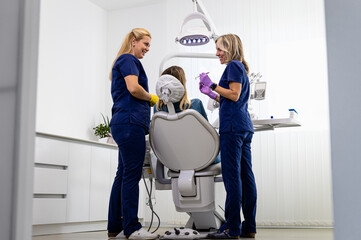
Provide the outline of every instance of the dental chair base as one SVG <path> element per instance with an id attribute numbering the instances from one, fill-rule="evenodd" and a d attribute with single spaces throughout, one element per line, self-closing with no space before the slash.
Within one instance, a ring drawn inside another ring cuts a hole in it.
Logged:
<path id="1" fill-rule="evenodd" d="M 182 227 L 178 228 L 174 228 L 174 229 L 170 231 L 166 231 L 164 236 L 159 239 L 174 239 L 178 240 L 187 239 L 202 239 L 208 235 L 206 234 L 202 234 L 197 231 L 190 228 L 187 228 Z"/>
<path id="2" fill-rule="evenodd" d="M 195 229 L 199 231 L 206 232 L 208 232 L 213 231 L 218 229 L 223 225 L 225 221 L 224 219 L 217 211 L 213 210 L 214 211 L 200 212 L 187 212 L 187 213 L 190 217 L 188 221 L 185 226 L 185 227 Z"/>
<path id="3" fill-rule="evenodd" d="M 169 171 L 167 175 L 171 178 L 173 201 L 178 212 L 187 212 L 190 217 L 186 225 L 186 227 L 199 230 L 206 231 L 219 228 L 224 221 L 223 217 L 215 211 L 215 183 L 214 179 L 216 175 L 220 174 L 221 170 L 220 164 L 214 164 L 216 165 L 211 165 L 201 171 L 195 172 L 192 170 L 182 170 L 179 172 Z"/>

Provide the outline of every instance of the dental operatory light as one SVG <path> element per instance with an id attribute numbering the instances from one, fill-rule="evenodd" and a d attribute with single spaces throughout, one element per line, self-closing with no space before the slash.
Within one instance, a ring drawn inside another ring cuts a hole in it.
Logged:
<path id="1" fill-rule="evenodd" d="M 202 0 L 192 0 L 194 4 L 194 12 L 190 14 L 184 19 L 179 36 L 175 40 L 181 44 L 185 46 L 197 46 L 207 44 L 211 39 L 215 39 L 219 36 L 216 34 L 216 30 L 212 21 L 208 13 L 204 7 Z M 187 27 L 186 25 L 189 21 L 195 19 L 199 19 L 203 21 L 204 25 L 203 27 Z"/>

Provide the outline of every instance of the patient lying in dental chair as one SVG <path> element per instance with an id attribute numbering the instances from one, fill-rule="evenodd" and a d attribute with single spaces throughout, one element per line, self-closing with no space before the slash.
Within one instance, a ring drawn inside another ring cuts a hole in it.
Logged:
<path id="1" fill-rule="evenodd" d="M 169 81 L 170 83 L 176 79 L 181 82 L 184 88 L 177 91 L 173 91 L 172 94 L 183 94 L 183 96 L 176 96 L 182 99 L 178 102 L 176 102 L 172 105 L 174 105 L 175 112 L 179 112 L 183 111 L 187 109 L 192 109 L 197 111 L 207 120 L 208 120 L 203 104 L 201 100 L 197 98 L 193 99 L 190 102 L 187 96 L 186 83 L 186 79 L 184 71 L 181 67 L 177 66 L 172 66 L 163 71 L 162 76 L 165 76 L 160 80 L 165 81 Z M 158 111 L 162 111 L 169 112 L 165 103 L 160 99 L 154 107 L 154 114 Z M 220 163 L 220 154 L 219 154 L 213 164 Z M 161 84 L 157 84 L 157 87 L 161 86 Z M 156 89 L 159 90 L 161 89 Z"/>

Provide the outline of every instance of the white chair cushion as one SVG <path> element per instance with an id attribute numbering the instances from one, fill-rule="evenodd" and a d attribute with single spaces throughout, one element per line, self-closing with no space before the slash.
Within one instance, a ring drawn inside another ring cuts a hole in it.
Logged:
<path id="1" fill-rule="evenodd" d="M 168 168 L 174 171 L 187 170 L 193 170 L 198 171 L 207 167 L 214 161 L 218 154 L 219 150 L 219 138 L 218 134 L 205 118 L 195 110 L 189 109 L 173 115 L 166 112 L 158 112 L 154 115 L 151 123 L 150 136 L 150 141 L 153 151 L 161 163 Z"/>

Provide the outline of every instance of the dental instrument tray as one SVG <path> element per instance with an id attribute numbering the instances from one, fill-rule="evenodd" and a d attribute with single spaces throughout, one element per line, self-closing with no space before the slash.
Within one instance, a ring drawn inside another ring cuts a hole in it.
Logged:
<path id="1" fill-rule="evenodd" d="M 301 126 L 301 122 L 294 118 L 281 118 L 279 119 L 268 119 L 252 120 L 253 125 L 254 127 L 254 131 L 259 131 L 274 130 L 275 128 L 288 127 L 294 127 Z"/>

